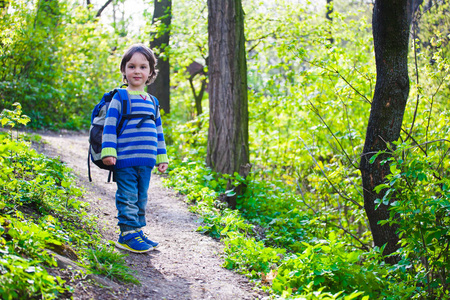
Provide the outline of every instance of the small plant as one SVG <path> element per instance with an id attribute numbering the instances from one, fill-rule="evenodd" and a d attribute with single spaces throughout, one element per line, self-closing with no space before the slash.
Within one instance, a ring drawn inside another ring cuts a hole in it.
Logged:
<path id="1" fill-rule="evenodd" d="M 87 258 L 89 261 L 89 268 L 93 273 L 103 275 L 110 279 L 118 280 L 123 282 L 127 282 L 135 284 L 139 284 L 139 281 L 134 277 L 135 273 L 131 269 L 127 267 L 124 258 L 124 254 L 114 251 L 114 246 L 108 245 L 100 245 L 95 248 L 89 249 L 87 251 Z"/>
<path id="2" fill-rule="evenodd" d="M 36 298 L 47 299 L 55 299 L 66 290 L 64 287 L 65 281 L 60 278 L 49 275 L 39 260 L 27 259 L 9 252 L 0 246 L 0 250 L 2 255 L 0 261 L 0 298 L 5 300 L 22 299 L 32 299 Z"/>
<path id="3" fill-rule="evenodd" d="M 22 107 L 20 103 L 17 102 L 12 104 L 15 108 L 14 110 L 3 109 L 1 113 L 0 114 L 0 123 L 2 127 L 6 127 L 10 128 L 11 140 L 12 138 L 12 132 L 13 128 L 19 125 L 23 125 L 24 126 L 28 124 L 31 120 L 28 116 L 22 114 Z"/>

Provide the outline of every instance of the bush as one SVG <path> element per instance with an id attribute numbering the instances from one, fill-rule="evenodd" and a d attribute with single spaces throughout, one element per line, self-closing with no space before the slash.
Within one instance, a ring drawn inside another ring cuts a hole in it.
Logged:
<path id="1" fill-rule="evenodd" d="M 400 262 L 391 268 L 391 275 L 410 285 L 416 287 L 412 295 L 416 297 L 427 297 L 444 298 L 448 296 L 450 291 L 450 278 L 447 274 L 450 270 L 449 248 L 450 226 L 450 180 L 448 169 L 449 160 L 442 153 L 440 147 L 431 147 L 426 157 L 420 149 L 407 143 L 397 144 L 397 149 L 391 153 L 390 158 L 383 163 L 390 163 L 391 174 L 387 175 L 387 183 L 377 186 L 376 191 L 385 190 L 384 198 L 376 200 L 378 204 L 390 204 L 390 218 L 382 223 L 398 224 L 399 228 L 398 233 L 401 240 L 401 248 L 394 254 L 401 258 Z"/>
<path id="2" fill-rule="evenodd" d="M 29 121 L 29 117 L 22 115 L 21 104 L 15 103 L 15 110 L 3 110 L 0 116 L 0 125 L 9 127 L 8 131 L 0 131 L 0 299 L 52 299 L 70 295 L 72 290 L 71 283 L 49 274 L 49 270 L 56 267 L 56 261 L 50 251 L 69 257 L 83 265 L 87 272 L 96 272 L 112 278 L 129 282 L 136 282 L 122 258 L 122 254 L 114 253 L 114 248 L 105 246 L 104 242 L 96 228 L 95 218 L 89 215 L 87 203 L 79 200 L 84 192 L 76 184 L 75 178 L 70 169 L 57 159 L 48 158 L 32 149 L 30 143 L 31 138 L 12 130 L 20 124 L 26 125 Z"/>

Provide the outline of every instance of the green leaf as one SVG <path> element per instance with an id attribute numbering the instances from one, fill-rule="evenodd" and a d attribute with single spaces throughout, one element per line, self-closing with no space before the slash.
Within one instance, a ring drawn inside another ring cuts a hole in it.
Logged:
<path id="1" fill-rule="evenodd" d="M 229 190 L 225 191 L 225 195 L 228 197 L 232 197 L 236 195 L 236 192 L 232 189 L 233 190 Z"/>
<path id="2" fill-rule="evenodd" d="M 71 184 L 70 182 L 64 180 L 61 182 L 61 186 L 65 188 L 69 188 Z"/>
<path id="3" fill-rule="evenodd" d="M 390 188 L 390 185 L 386 184 L 381 184 L 377 186 L 374 189 L 374 190 L 377 194 L 380 193 L 381 190 L 388 188 Z"/>
<path id="4" fill-rule="evenodd" d="M 215 180 L 213 180 L 209 182 L 212 188 L 214 189 L 218 186 L 218 182 Z"/>
<path id="5" fill-rule="evenodd" d="M 370 164 L 373 164 L 379 155 L 383 154 L 385 152 L 380 151 L 378 152 L 371 157 L 369 161 Z"/>
<path id="6" fill-rule="evenodd" d="M 215 178 L 211 175 L 206 175 L 202 177 L 207 181 L 211 181 Z"/>
<path id="7" fill-rule="evenodd" d="M 345 300 L 351 300 L 356 298 L 365 293 L 361 291 L 358 292 L 354 292 L 350 295 L 344 297 Z"/>

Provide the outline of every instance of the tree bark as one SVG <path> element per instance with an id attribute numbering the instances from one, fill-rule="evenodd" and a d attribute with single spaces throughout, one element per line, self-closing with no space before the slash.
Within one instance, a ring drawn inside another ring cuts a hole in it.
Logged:
<path id="1" fill-rule="evenodd" d="M 207 156 L 206 163 L 216 172 L 228 174 L 238 173 L 245 178 L 249 173 L 248 116 L 247 74 L 244 29 L 244 15 L 241 0 L 208 0 L 209 66 L 208 72 L 209 82 L 208 89 L 209 93 L 210 113 Z M 235 197 L 228 199 L 229 204 L 233 207 L 237 204 Z M 239 193 L 241 189 L 234 190 Z"/>
<path id="2" fill-rule="evenodd" d="M 384 250 L 384 254 L 390 254 L 397 251 L 399 238 L 396 231 L 398 229 L 396 225 L 379 225 L 379 221 L 389 219 L 389 206 L 383 205 L 376 209 L 375 200 L 383 197 L 385 191 L 381 190 L 378 194 L 374 192 L 374 188 L 385 181 L 386 176 L 390 173 L 389 164 L 381 164 L 382 159 L 386 159 L 386 155 L 380 155 L 372 164 L 368 161 L 377 151 L 387 150 L 387 145 L 399 139 L 405 109 L 409 91 L 409 81 L 407 65 L 408 46 L 411 22 L 414 9 L 414 0 L 376 0 L 373 12 L 373 30 L 377 77 L 374 96 L 371 108 L 362 158 L 360 164 L 364 194 L 364 206 L 370 225 L 375 245 L 379 247 L 387 244 Z M 394 257 L 386 260 L 391 263 L 395 262 L 397 258 Z"/>
<path id="3" fill-rule="evenodd" d="M 193 92 L 194 100 L 195 100 L 196 114 L 197 116 L 201 115 L 203 113 L 202 106 L 202 101 L 204 93 L 206 89 L 206 78 L 201 80 L 201 86 L 199 92 L 197 93 L 195 88 L 193 80 L 194 80 L 194 76 L 191 76 L 189 79 L 190 84 L 192 92 Z"/>
<path id="4" fill-rule="evenodd" d="M 170 113 L 170 66 L 169 53 L 170 31 L 172 12 L 172 5 L 171 0 L 154 0 L 154 12 L 152 20 L 152 24 L 159 22 L 158 29 L 156 32 L 152 33 L 153 37 L 150 43 L 150 47 L 155 50 L 158 61 L 157 65 L 158 73 L 155 82 L 150 85 L 148 89 L 148 92 L 155 96 L 159 101 L 161 109 L 163 109 L 166 114 Z"/>
<path id="5" fill-rule="evenodd" d="M 333 22 L 332 14 L 334 10 L 334 5 L 333 0 L 326 0 L 326 13 L 325 15 L 327 20 L 329 21 L 331 27 L 332 20 Z M 330 35 L 328 39 L 331 45 L 332 44 L 334 43 L 334 39 L 332 35 L 331 28 L 329 30 L 329 35 Z"/>
<path id="6" fill-rule="evenodd" d="M 326 0 L 326 15 L 325 15 L 327 20 L 331 21 L 333 20 L 331 14 L 332 16 L 332 14 L 334 10 L 333 6 L 334 4 L 333 5 L 333 0 Z"/>

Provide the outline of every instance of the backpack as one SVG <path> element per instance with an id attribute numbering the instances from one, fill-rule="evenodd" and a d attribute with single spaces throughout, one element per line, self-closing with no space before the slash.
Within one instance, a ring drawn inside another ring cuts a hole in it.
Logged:
<path id="1" fill-rule="evenodd" d="M 118 93 L 122 108 L 117 128 L 117 136 L 120 136 L 124 128 L 127 121 L 134 118 L 143 118 L 136 126 L 138 129 L 146 119 L 151 119 L 155 122 L 157 116 L 146 114 L 131 114 L 131 100 L 129 99 L 127 90 L 123 88 L 118 88 L 106 93 L 105 93 L 99 103 L 94 108 L 91 115 L 91 124 L 89 132 L 89 138 L 88 167 L 88 173 L 89 181 L 92 182 L 90 167 L 90 160 L 101 169 L 109 170 L 108 181 L 109 183 L 115 166 L 109 166 L 104 164 L 101 158 L 103 130 L 107 111 L 111 101 L 116 93 Z M 155 108 L 155 113 L 157 114 L 159 107 L 156 98 L 150 95 L 152 101 Z"/>

